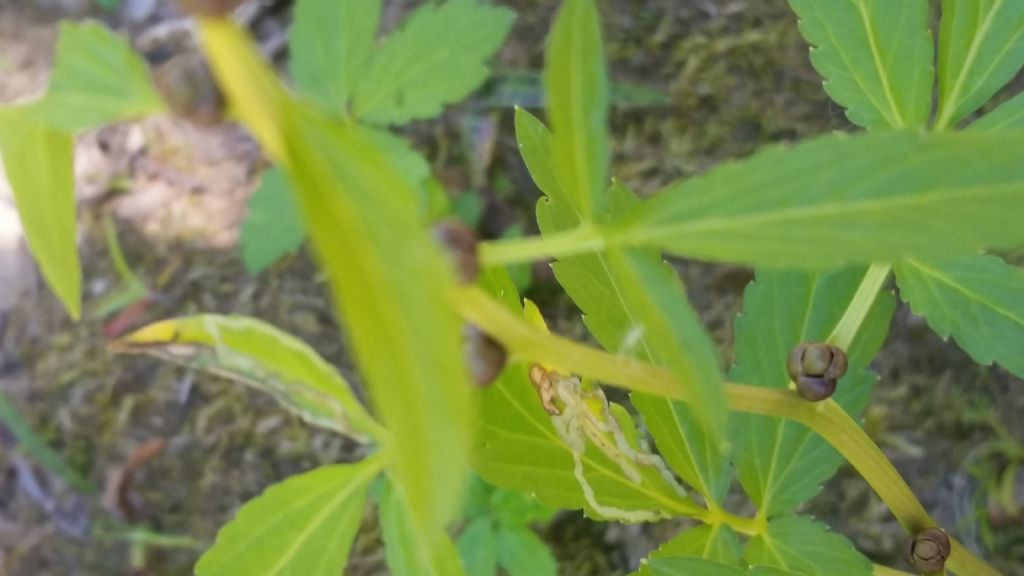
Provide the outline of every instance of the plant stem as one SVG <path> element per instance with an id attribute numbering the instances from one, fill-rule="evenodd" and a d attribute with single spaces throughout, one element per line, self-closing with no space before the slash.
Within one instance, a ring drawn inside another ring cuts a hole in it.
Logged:
<path id="1" fill-rule="evenodd" d="M 720 508 L 710 509 L 704 517 L 697 518 L 708 524 L 724 524 L 732 528 L 735 532 L 749 536 L 755 536 L 766 533 L 767 528 L 767 523 L 764 519 L 758 518 L 748 518 L 732 514 Z"/>
<path id="2" fill-rule="evenodd" d="M 562 232 L 496 241 L 484 242 L 479 245 L 481 266 L 486 267 L 507 265 L 598 251 L 606 247 L 606 238 L 601 232 L 592 227 L 584 225 Z"/>
<path id="3" fill-rule="evenodd" d="M 475 286 L 458 288 L 453 299 L 455 306 L 465 320 L 479 327 L 502 343 L 513 357 L 520 360 L 556 364 L 581 376 L 631 389 L 683 401 L 689 400 L 685 390 L 672 373 L 661 368 L 622 356 L 613 355 L 534 328 Z M 785 390 L 727 383 L 726 396 L 730 410 L 785 418 L 803 424 L 823 437 L 861 474 L 906 529 L 913 532 L 936 525 L 891 463 L 855 421 L 834 402 L 810 403 Z M 1000 576 L 998 572 L 953 539 L 953 550 L 946 567 L 963 576 Z"/>
<path id="4" fill-rule="evenodd" d="M 873 576 L 911 576 L 910 573 L 877 564 L 873 564 Z"/>
<path id="5" fill-rule="evenodd" d="M 856 335 L 875 301 L 880 290 L 886 280 L 891 269 L 889 264 L 874 263 L 868 269 L 857 291 L 854 295 L 844 314 L 829 337 L 828 342 L 844 350 L 849 350 Z"/>

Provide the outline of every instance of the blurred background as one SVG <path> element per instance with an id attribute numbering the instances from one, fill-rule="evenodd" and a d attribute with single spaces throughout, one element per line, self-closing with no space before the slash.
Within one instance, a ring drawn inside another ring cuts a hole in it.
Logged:
<path id="1" fill-rule="evenodd" d="M 76 160 L 80 248 L 85 270 L 85 319 L 73 324 L 40 280 L 25 245 L 10 191 L 0 178 L 0 575 L 190 575 L 193 562 L 238 507 L 275 481 L 317 465 L 355 458 L 354 447 L 340 437 L 309 428 L 257 392 L 148 358 L 110 356 L 107 340 L 153 319 L 198 312 L 252 314 L 298 335 L 353 377 L 321 278 L 304 247 L 254 273 L 244 264 L 240 230 L 267 162 L 251 139 L 236 126 L 199 127 L 179 119 L 154 118 L 108 127 L 78 138 Z M 793 141 L 829 131 L 852 129 L 839 108 L 827 100 L 785 0 L 600 0 L 614 91 L 612 174 L 641 194 L 772 143 Z M 1024 384 L 1001 369 L 977 366 L 952 342 L 943 342 L 902 305 L 875 367 L 881 376 L 864 424 L 935 517 L 1010 575 L 1024 575 L 1024 393 Z M 487 238 L 536 233 L 532 209 L 539 195 L 519 157 L 512 128 L 512 105 L 538 106 L 544 41 L 558 3 L 554 0 L 501 0 L 519 14 L 510 38 L 494 62 L 492 77 L 477 95 L 435 120 L 416 122 L 401 130 L 425 156 L 447 192 L 453 213 Z M 191 48 L 191 25 L 168 0 L 0 0 L 0 104 L 31 100 L 45 90 L 60 20 L 95 18 L 124 33 L 155 65 Z M 628 574 L 651 549 L 687 526 L 681 520 L 640 527 L 593 523 L 577 512 L 535 511 L 525 515 L 568 576 Z M 878 562 L 899 565 L 905 534 L 867 485 L 846 466 L 806 508 Z M 691 297 L 721 348 L 723 367 L 730 362 L 733 322 L 750 269 L 678 262 Z M 578 315 L 543 263 L 517 271 L 517 282 L 541 305 L 556 331 L 580 339 L 588 338 Z M 236 13 L 278 65 L 286 63 L 291 1 L 251 0 Z M 367 513 L 348 574 L 386 574 L 375 515 Z M 466 521 L 491 503 L 513 497 L 476 484 Z M 385 0 L 384 32 L 420 2 Z M 1024 86 L 1018 78 L 1006 94 Z"/>

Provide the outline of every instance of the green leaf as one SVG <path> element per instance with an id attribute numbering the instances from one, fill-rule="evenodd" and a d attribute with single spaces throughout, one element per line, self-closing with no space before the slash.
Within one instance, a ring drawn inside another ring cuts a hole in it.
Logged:
<path id="1" fill-rule="evenodd" d="M 676 371 L 697 403 L 690 405 L 648 395 L 634 394 L 631 400 L 643 416 L 661 454 L 681 477 L 709 500 L 718 501 L 723 497 L 730 480 L 727 462 L 718 449 L 714 434 L 709 436 L 700 424 L 710 424 L 720 430 L 725 421 L 725 402 L 714 348 L 699 324 L 676 273 L 663 263 L 657 254 L 630 251 L 613 254 L 594 254 L 565 258 L 552 265 L 556 278 L 584 313 L 584 321 L 590 331 L 607 350 L 658 363 Z M 543 125 L 526 111 L 519 109 L 516 114 L 517 135 L 523 157 L 534 180 L 547 197 L 538 203 L 537 216 L 541 231 L 545 234 L 571 229 L 582 222 L 553 162 L 551 135 Z M 614 213 L 624 212 L 638 201 L 625 187 L 612 186 L 608 206 Z"/>
<path id="2" fill-rule="evenodd" d="M 633 576 L 751 576 L 755 573 L 745 569 L 695 557 L 674 556 L 670 557 L 652 558 L 644 562 L 639 571 Z"/>
<path id="3" fill-rule="evenodd" d="M 347 561 L 351 544 L 360 524 L 369 485 L 380 470 L 380 462 L 371 460 L 355 464 L 325 466 L 304 474 L 292 477 L 267 489 L 262 495 L 245 504 L 234 519 L 219 531 L 215 544 L 199 560 L 195 568 L 196 576 L 277 576 L 287 574 L 307 576 L 337 576 L 343 569 Z"/>
<path id="4" fill-rule="evenodd" d="M 286 408 L 311 424 L 349 435 L 379 435 L 381 431 L 356 398 L 343 376 L 306 344 L 294 337 L 268 324 L 253 318 L 236 316 L 198 315 L 153 323 L 112 344 L 115 351 L 149 354 L 241 382 L 271 395 Z"/>
<path id="5" fill-rule="evenodd" d="M 380 518 L 387 565 L 392 576 L 459 576 L 465 574 L 458 552 L 454 544 L 443 529 L 436 528 L 426 532 L 419 528 L 406 499 L 402 495 L 397 487 L 389 482 L 385 484 L 384 492 L 380 504 Z"/>
<path id="6" fill-rule="evenodd" d="M 480 518 L 471 522 L 458 537 L 456 545 L 463 563 L 467 576 L 495 576 L 497 572 L 498 558 L 496 533 L 492 521 L 488 518 Z"/>
<path id="7" fill-rule="evenodd" d="M 341 124 L 298 106 L 283 88 L 246 33 L 230 22 L 214 19 L 200 20 L 201 39 L 212 68 L 236 113 L 287 174 L 314 247 L 332 287 L 337 315 L 350 334 L 349 342 L 375 405 L 390 433 L 389 452 L 394 456 L 390 473 L 406 501 L 415 536 L 429 538 L 455 517 L 467 472 L 475 408 L 470 401 L 471 385 L 462 359 L 462 323 L 448 302 L 455 287 L 454 273 L 428 232 L 420 224 L 415 204 L 408 201 L 416 193 L 370 137 L 355 125 Z"/>
<path id="8" fill-rule="evenodd" d="M 979 131 L 1019 130 L 1024 128 L 1024 92 L 1005 102 L 987 114 L 970 125 L 970 130 Z"/>
<path id="9" fill-rule="evenodd" d="M 538 538 L 536 534 L 527 528 L 518 529 L 502 529 L 497 533 L 499 562 L 501 566 L 509 576 L 556 576 L 558 569 L 557 564 L 548 547 Z"/>
<path id="10" fill-rule="evenodd" d="M 825 89 L 832 99 L 845 108 L 851 122 L 867 128 L 900 127 L 924 127 L 931 113 L 933 73 L 933 38 L 929 30 L 929 4 L 927 0 L 788 0 L 800 20 L 800 31 L 811 45 L 811 61 L 824 80 Z"/>
<path id="11" fill-rule="evenodd" d="M 2 144 L 3 163 L 8 181 L 12 189 L 29 247 L 49 286 L 72 318 L 77 320 L 81 314 L 82 275 L 76 240 L 75 204 L 73 164 L 73 139 L 69 134 L 52 129 L 35 119 L 29 108 L 12 109 L 4 120 Z"/>
<path id="12" fill-rule="evenodd" d="M 255 274 L 267 268 L 285 254 L 297 251 L 301 246 L 305 238 L 302 222 L 287 184 L 284 172 L 277 168 L 272 168 L 264 174 L 259 186 L 250 199 L 248 205 L 248 215 L 243 224 L 239 240 L 246 269 L 250 274 Z"/>
<path id="13" fill-rule="evenodd" d="M 338 115 L 345 116 L 354 89 L 360 82 L 373 50 L 381 12 L 381 0 L 300 0 L 295 5 L 292 28 L 289 35 L 289 69 L 297 88 L 319 104 Z"/>
<path id="14" fill-rule="evenodd" d="M 943 0 L 938 52 L 938 109 L 935 126 L 937 130 L 950 127 L 981 106 L 1014 76 L 1024 63 L 1024 4 L 1011 0 Z"/>
<path id="15" fill-rule="evenodd" d="M 476 0 L 449 0 L 442 4 L 428 3 L 415 10 L 397 32 L 393 33 L 372 57 L 368 66 L 353 91 L 353 113 L 358 119 L 377 124 L 398 124 L 439 115 L 444 105 L 459 101 L 483 83 L 489 73 L 485 62 L 499 49 L 511 26 L 515 14 L 508 9 L 483 5 Z"/>
<path id="16" fill-rule="evenodd" d="M 555 510 L 540 503 L 535 497 L 528 493 L 509 491 L 496 486 L 491 489 L 490 508 L 495 519 L 500 525 L 509 528 L 525 526 L 535 522 L 547 522 L 554 516 Z"/>
<path id="17" fill-rule="evenodd" d="M 703 558 L 731 566 L 740 566 L 742 551 L 739 540 L 736 534 L 729 526 L 722 524 L 703 525 L 685 530 L 683 533 L 668 541 L 652 554 L 652 558 L 657 558 L 677 556 L 687 556 Z"/>
<path id="18" fill-rule="evenodd" d="M 601 340 L 612 351 L 635 355 L 667 368 L 678 376 L 691 400 L 687 406 L 661 398 L 637 394 L 631 398 L 643 416 L 661 452 L 679 474 L 709 500 L 720 502 L 728 488 L 729 478 L 728 467 L 719 447 L 724 445 L 727 415 L 724 388 L 715 349 L 689 302 L 676 272 L 655 254 L 635 250 L 613 251 L 607 253 L 608 273 L 620 299 L 616 304 L 632 322 L 622 327 L 621 338 L 613 343 Z M 632 345 L 644 347 L 642 352 L 629 352 Z M 594 308 L 592 315 L 607 313 Z"/>
<path id="19" fill-rule="evenodd" d="M 469 400 L 470 384 L 461 357 L 461 323 L 450 307 L 437 305 L 448 299 L 454 284 L 453 272 L 426 230 L 421 227 L 415 204 L 409 201 L 416 193 L 394 168 L 387 155 L 358 129 L 336 125 L 317 116 L 296 116 L 296 131 L 289 135 L 295 154 L 289 158 L 289 175 L 310 235 L 335 292 L 338 314 L 350 332 L 355 355 L 376 406 L 395 439 L 396 460 L 394 471 L 408 501 L 413 518 L 423 533 L 441 527 L 454 517 L 466 473 L 473 413 Z"/>
<path id="20" fill-rule="evenodd" d="M 516 528 L 536 522 L 545 522 L 551 519 L 555 510 L 544 505 L 529 493 L 507 490 L 487 482 L 478 476 L 474 475 L 464 497 L 465 502 L 464 515 L 470 519 L 483 517 L 502 526 Z"/>
<path id="21" fill-rule="evenodd" d="M 608 81 L 600 30 L 599 16 L 593 0 L 565 0 L 553 24 L 547 52 L 544 78 L 549 120 L 552 127 L 551 149 L 565 193 L 582 220 L 591 221 L 594 216 L 603 214 L 604 195 L 608 184 Z"/>
<path id="22" fill-rule="evenodd" d="M 828 527 L 805 516 L 792 516 L 771 521 L 766 532 L 750 539 L 745 552 L 745 560 L 751 565 L 763 565 L 780 568 L 802 576 L 870 576 L 873 572 L 872 563 L 858 552 L 845 537 L 828 531 Z"/>
<path id="23" fill-rule="evenodd" d="M 982 247 L 1015 247 L 1024 244 L 1024 229 L 1019 220 L 1019 208 L 1024 202 L 1024 166 L 1016 152 L 1024 145 L 1024 133 L 957 133 L 925 134 L 908 132 L 886 132 L 851 137 L 840 135 L 825 136 L 790 148 L 775 148 L 758 154 L 748 160 L 719 167 L 704 175 L 669 187 L 639 207 L 622 229 L 611 231 L 610 242 L 658 246 L 673 253 L 694 258 L 769 266 L 833 269 L 845 263 L 894 262 L 908 256 L 944 256 L 977 252 Z"/>
<path id="24" fill-rule="evenodd" d="M 760 270 L 745 292 L 743 314 L 736 319 L 735 364 L 731 375 L 733 380 L 742 383 L 784 389 L 790 381 L 786 367 L 789 352 L 800 342 L 825 341 L 839 322 L 865 274 L 865 269 L 857 268 L 822 274 Z M 736 413 L 733 420 L 734 460 L 741 485 L 759 509 L 759 516 L 769 518 L 792 509 L 798 504 L 816 495 L 822 483 L 833 475 L 843 459 L 830 445 L 803 425 L 778 418 Z M 876 376 L 866 369 L 884 340 L 894 308 L 892 293 L 884 291 L 878 295 L 847 354 L 849 365 L 847 375 L 840 380 L 834 399 L 855 417 L 865 407 Z"/>
<path id="25" fill-rule="evenodd" d="M 241 231 L 240 244 L 247 271 L 253 274 L 260 272 L 288 253 L 298 250 L 305 239 L 305 230 L 288 182 L 281 169 L 274 167 L 266 173 L 260 186 L 249 200 L 248 208 L 249 212 Z M 386 131 L 365 127 L 357 127 L 386 154 L 394 169 L 415 189 L 415 196 L 409 200 L 417 205 L 423 221 L 430 221 L 432 216 L 426 181 L 430 176 L 430 168 L 425 159 L 404 139 Z"/>
<path id="26" fill-rule="evenodd" d="M 60 25 L 53 70 L 47 95 L 34 106 L 42 119 L 56 128 L 73 132 L 91 129 L 126 119 L 160 113 L 164 108 L 163 101 L 153 87 L 147 65 L 132 49 L 127 40 L 95 22 L 75 23 L 63 20 Z"/>
<path id="27" fill-rule="evenodd" d="M 1007 264 L 1000 258 L 993 256 L 972 256 L 968 257 L 928 260 L 908 260 L 895 267 L 902 298 L 909 302 L 914 312 L 925 317 L 932 328 L 943 338 L 954 337 L 959 345 L 977 362 L 984 365 L 998 363 L 1020 377 L 1024 377 L 1024 356 L 1020 353 L 1024 346 L 1024 270 Z"/>
<path id="28" fill-rule="evenodd" d="M 473 465 L 477 473 L 492 484 L 534 494 L 539 501 L 553 508 L 582 509 L 592 518 L 603 518 L 587 501 L 574 471 L 572 454 L 555 429 L 528 377 L 526 367 L 520 363 L 511 363 L 493 385 L 481 393 L 478 442 L 473 454 Z M 643 469 L 641 483 L 635 483 L 613 462 L 599 450 L 590 447 L 583 455 L 583 475 L 594 492 L 594 498 L 602 505 L 630 511 L 663 511 L 676 515 L 692 513 L 694 504 L 684 499 L 653 469 Z M 480 283 L 517 314 L 522 310 L 518 295 L 507 273 L 502 269 L 488 269 L 483 272 Z"/>

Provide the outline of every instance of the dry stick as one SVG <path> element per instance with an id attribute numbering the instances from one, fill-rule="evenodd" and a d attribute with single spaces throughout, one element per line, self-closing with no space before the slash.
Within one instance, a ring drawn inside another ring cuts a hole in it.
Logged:
<path id="1" fill-rule="evenodd" d="M 620 386 L 627 389 L 689 402 L 685 389 L 670 371 L 622 356 L 618 356 L 535 329 L 476 286 L 462 286 L 454 294 L 453 303 L 464 319 L 480 328 L 502 343 L 514 357 L 528 361 L 556 364 L 584 377 Z M 912 533 L 936 525 L 892 464 L 856 422 L 832 400 L 811 404 L 788 391 L 731 383 L 726 383 L 726 393 L 729 410 L 784 418 L 801 423 L 816 432 L 832 445 L 866 480 L 905 528 Z M 952 552 L 946 564 L 947 569 L 964 576 L 999 576 L 1001 574 L 952 538 Z"/>

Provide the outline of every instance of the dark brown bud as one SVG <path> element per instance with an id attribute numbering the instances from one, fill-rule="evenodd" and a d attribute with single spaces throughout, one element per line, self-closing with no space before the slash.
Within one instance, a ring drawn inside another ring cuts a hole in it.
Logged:
<path id="1" fill-rule="evenodd" d="M 246 0 L 176 0 L 182 12 L 190 16 L 199 17 L 224 17 L 228 16 L 239 6 Z"/>
<path id="2" fill-rule="evenodd" d="M 464 283 L 472 283 L 476 278 L 479 272 L 479 265 L 477 255 L 477 239 L 474 231 L 457 220 L 447 219 L 437 223 L 434 227 L 434 235 L 439 244 L 444 248 L 456 272 L 457 278 Z"/>
<path id="3" fill-rule="evenodd" d="M 831 397 L 835 391 L 838 380 L 847 372 L 847 357 L 842 349 L 826 343 L 814 342 L 812 343 L 802 343 L 794 347 L 788 358 L 787 365 L 788 374 L 795 384 L 799 395 L 809 401 L 816 402 Z"/>
<path id="4" fill-rule="evenodd" d="M 163 64 L 155 71 L 154 80 L 157 87 L 171 111 L 176 115 L 202 126 L 213 126 L 222 122 L 225 108 L 225 100 L 212 75 L 207 63 L 198 51 L 190 51 L 175 56 Z"/>
<path id="5" fill-rule="evenodd" d="M 907 551 L 907 560 L 914 569 L 924 574 L 938 573 L 943 570 L 951 551 L 951 544 L 949 538 L 945 532 L 937 528 L 929 528 L 919 532 L 909 540 Z"/>
<path id="6" fill-rule="evenodd" d="M 831 397 L 835 392 L 837 385 L 837 381 L 832 379 L 802 376 L 795 381 L 797 393 L 804 399 L 811 402 L 819 402 Z"/>
<path id="7" fill-rule="evenodd" d="M 474 326 L 467 324 L 463 330 L 463 355 L 471 374 L 474 384 L 479 387 L 485 387 L 494 381 L 501 373 L 507 359 L 507 353 L 504 347 L 497 341 Z"/>

